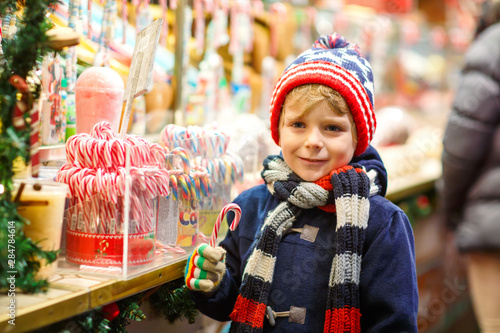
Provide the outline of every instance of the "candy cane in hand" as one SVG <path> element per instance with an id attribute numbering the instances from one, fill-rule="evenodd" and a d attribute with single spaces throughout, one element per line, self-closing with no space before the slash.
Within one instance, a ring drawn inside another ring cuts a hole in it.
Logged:
<path id="1" fill-rule="evenodd" d="M 238 225 L 241 217 L 241 209 L 237 204 L 231 203 L 226 205 L 225 205 L 219 214 L 216 221 L 211 237 L 209 245 L 212 247 L 215 247 L 218 234 L 221 223 L 227 213 L 227 212 L 232 211 L 236 214 L 230 226 L 230 231 L 234 231 Z"/>

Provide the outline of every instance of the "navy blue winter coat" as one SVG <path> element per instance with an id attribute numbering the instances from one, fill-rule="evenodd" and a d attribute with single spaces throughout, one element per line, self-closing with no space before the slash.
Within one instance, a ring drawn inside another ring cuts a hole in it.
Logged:
<path id="1" fill-rule="evenodd" d="M 380 195 L 370 198 L 370 215 L 363 252 L 360 282 L 361 324 L 362 332 L 417 332 L 418 295 L 415 262 L 413 233 L 406 215 L 396 206 Z M 329 277 L 333 256 L 333 246 L 335 239 L 336 214 L 314 208 L 303 211 L 292 228 L 301 228 L 307 224 L 320 229 L 314 243 L 300 238 L 301 234 L 293 232 L 283 236 L 278 252 L 274 276 L 268 303 L 275 312 L 287 311 L 293 306 L 306 308 L 306 316 L 304 324 L 290 323 L 287 317 L 276 319 L 276 326 L 271 327 L 267 319 L 264 323 L 264 332 L 322 332 L 325 319 Z M 251 245 L 267 214 L 279 204 L 279 200 L 269 193 L 265 185 L 259 185 L 240 194 L 235 201 L 242 209 L 242 216 L 238 228 L 233 232 L 229 232 L 221 244 L 227 251 L 226 263 L 227 271 L 216 292 L 209 296 L 202 292 L 191 291 L 192 298 L 201 312 L 219 321 L 227 321 L 237 298 L 244 268 L 251 251 Z M 381 192 L 385 193 L 387 183 L 385 170 L 375 149 L 371 148 L 362 157 L 376 158 L 375 160 L 357 161 L 369 169 L 374 168 L 379 172 L 382 188 Z M 228 213 L 229 223 L 232 219 L 232 213 Z"/>

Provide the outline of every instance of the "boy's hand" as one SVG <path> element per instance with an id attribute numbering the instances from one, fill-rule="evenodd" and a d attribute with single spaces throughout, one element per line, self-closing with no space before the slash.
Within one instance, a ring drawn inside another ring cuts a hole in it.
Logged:
<path id="1" fill-rule="evenodd" d="M 196 248 L 188 259 L 185 274 L 185 283 L 188 288 L 192 290 L 208 292 L 213 291 L 220 281 L 221 280 L 226 268 L 224 261 L 226 251 L 220 247 L 212 247 L 206 244 L 202 244 Z"/>

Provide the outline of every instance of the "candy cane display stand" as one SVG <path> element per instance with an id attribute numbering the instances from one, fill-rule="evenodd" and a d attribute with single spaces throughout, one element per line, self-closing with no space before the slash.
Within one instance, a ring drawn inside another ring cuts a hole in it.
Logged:
<path id="1" fill-rule="evenodd" d="M 196 186 L 190 186 L 189 181 L 183 181 L 183 175 L 171 180 L 171 196 L 176 200 L 189 198 L 190 188 L 194 188 L 196 193 L 201 192 L 202 196 L 196 196 L 196 212 L 192 211 L 191 216 L 196 215 L 198 236 L 209 236 L 215 224 L 220 210 L 231 201 L 231 189 L 238 182 L 243 182 L 243 163 L 239 157 L 227 150 L 230 138 L 227 134 L 217 129 L 195 126 L 185 127 L 171 124 L 164 127 L 160 135 L 160 142 L 172 154 L 178 155 L 172 161 L 171 169 L 178 170 L 182 173 L 190 175 L 193 169 L 201 169 L 206 170 L 206 176 L 201 178 L 202 182 L 196 182 Z M 186 220 L 180 219 L 177 243 L 183 246 L 192 243 L 193 235 Z M 222 237 L 227 231 L 227 225 L 222 223 L 219 232 Z M 183 213 L 183 217 L 189 214 Z"/>
<path id="2" fill-rule="evenodd" d="M 128 265 L 133 266 L 147 264 L 154 260 L 156 237 L 156 199 L 144 199 L 139 203 L 143 206 L 131 204 L 129 212 L 129 228 L 127 248 L 124 248 L 124 235 L 123 231 L 124 220 L 123 215 L 125 198 L 118 196 L 116 205 L 96 196 L 89 200 L 68 209 L 65 214 L 66 236 L 66 261 L 73 263 L 92 266 L 123 266 L 124 250 L 128 253 Z M 147 221 L 148 226 L 138 230 L 138 226 Z M 146 217 L 148 211 L 152 213 Z M 87 226 L 93 222 L 94 226 Z M 85 232 L 88 228 L 92 232 Z M 137 186 L 132 182 L 132 187 Z M 139 224 L 136 219 L 141 219 Z M 99 207 L 99 209 L 91 207 Z"/>
<path id="3" fill-rule="evenodd" d="M 165 167 L 165 150 L 159 144 L 153 144 L 138 136 L 128 135 L 122 138 L 112 131 L 109 123 L 103 122 L 95 125 L 90 134 L 82 133 L 72 136 L 66 143 L 67 163 L 60 168 L 56 177 L 56 181 L 68 184 L 71 195 L 69 207 L 65 212 L 66 248 L 65 258 L 67 262 L 83 265 L 87 267 L 98 266 L 138 266 L 152 262 L 155 257 L 156 231 L 158 210 L 156 198 L 169 195 L 169 175 Z"/>

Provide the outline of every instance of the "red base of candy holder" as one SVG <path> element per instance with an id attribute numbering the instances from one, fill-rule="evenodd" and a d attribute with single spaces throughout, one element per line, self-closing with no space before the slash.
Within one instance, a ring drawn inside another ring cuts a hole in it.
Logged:
<path id="1" fill-rule="evenodd" d="M 124 236 L 121 234 L 95 234 L 78 232 L 67 230 L 66 235 L 66 257 L 67 261 L 79 264 L 98 266 L 123 266 L 123 242 Z M 128 247 L 128 265 L 140 265 L 152 262 L 154 258 L 155 248 L 155 232 L 147 232 L 143 233 L 129 234 Z"/>

